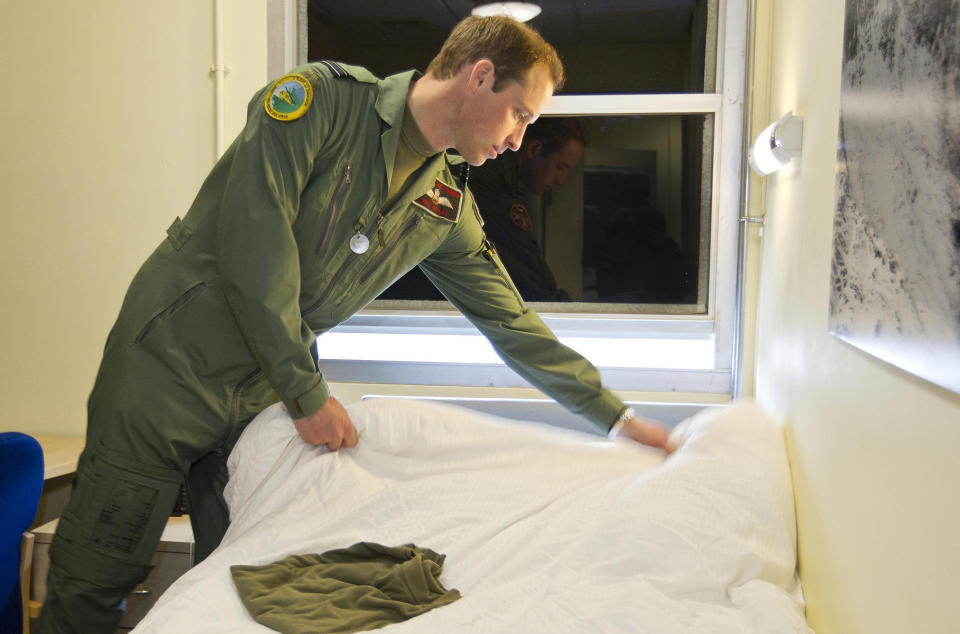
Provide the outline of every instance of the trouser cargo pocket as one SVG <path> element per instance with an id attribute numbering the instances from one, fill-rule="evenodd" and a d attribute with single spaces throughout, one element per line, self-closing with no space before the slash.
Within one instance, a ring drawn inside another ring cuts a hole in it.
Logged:
<path id="1" fill-rule="evenodd" d="M 61 517 L 57 532 L 62 539 L 73 546 L 91 550 L 132 564 L 145 565 L 150 562 L 171 510 L 176 500 L 183 477 L 179 470 L 146 465 L 112 451 L 102 444 L 98 444 L 83 458 L 68 505 Z"/>

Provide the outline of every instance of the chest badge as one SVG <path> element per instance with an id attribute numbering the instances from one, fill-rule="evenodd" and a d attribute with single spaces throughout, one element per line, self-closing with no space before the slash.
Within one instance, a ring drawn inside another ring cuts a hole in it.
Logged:
<path id="1" fill-rule="evenodd" d="M 510 217 L 512 221 L 517 227 L 523 231 L 530 231 L 532 228 L 532 221 L 528 212 L 524 206 L 520 204 L 514 204 L 510 209 Z"/>
<path id="2" fill-rule="evenodd" d="M 462 192 L 454 187 L 443 183 L 440 179 L 436 179 L 434 186 L 418 198 L 413 201 L 415 205 L 444 220 L 454 223 L 458 221 L 461 209 Z"/>
<path id="3" fill-rule="evenodd" d="M 312 86 L 306 78 L 298 74 L 290 74 L 278 79 L 268 93 L 265 100 L 265 109 L 268 115 L 277 120 L 284 121 L 291 121 L 299 118 L 305 114 L 312 101 Z"/>

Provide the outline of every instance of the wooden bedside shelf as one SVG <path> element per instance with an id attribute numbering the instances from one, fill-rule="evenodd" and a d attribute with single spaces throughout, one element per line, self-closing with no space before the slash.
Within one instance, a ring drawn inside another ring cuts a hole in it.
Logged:
<path id="1" fill-rule="evenodd" d="M 120 624 L 121 630 L 133 628 L 143 617 L 167 588 L 193 565 L 194 543 L 189 517 L 185 515 L 169 518 L 156 552 L 151 562 L 153 569 L 146 579 L 135 589 L 127 599 L 126 613 Z M 31 531 L 34 540 L 30 603 L 31 618 L 38 616 L 46 594 L 45 582 L 49 566 L 49 547 L 59 519 L 55 519 Z"/>

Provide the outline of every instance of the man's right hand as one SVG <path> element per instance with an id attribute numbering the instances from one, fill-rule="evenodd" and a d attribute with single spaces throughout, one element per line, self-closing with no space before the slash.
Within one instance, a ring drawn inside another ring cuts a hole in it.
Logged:
<path id="1" fill-rule="evenodd" d="M 357 446 L 357 432 L 346 410 L 338 400 L 331 396 L 319 410 L 307 416 L 293 420 L 294 424 L 301 438 L 310 445 L 326 445 L 330 451 L 337 451 L 341 446 L 351 448 Z"/>

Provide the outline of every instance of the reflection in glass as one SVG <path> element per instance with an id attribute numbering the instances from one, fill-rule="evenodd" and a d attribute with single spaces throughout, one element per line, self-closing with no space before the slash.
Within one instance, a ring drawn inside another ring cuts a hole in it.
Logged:
<path id="1" fill-rule="evenodd" d="M 583 300 L 646 303 L 680 303 L 688 293 L 689 274 L 684 271 L 681 250 L 676 239 L 667 234 L 666 216 L 656 206 L 656 173 L 641 168 L 596 166 L 584 169 L 584 191 L 583 212 L 584 240 L 582 256 L 583 274 Z"/>
<path id="2" fill-rule="evenodd" d="M 539 302 L 584 302 L 612 304 L 649 304 L 645 312 L 702 312 L 706 302 L 707 260 L 710 211 L 709 187 L 704 187 L 712 172 L 712 115 L 654 115 L 542 119 L 529 129 L 519 152 L 505 155 L 471 171 L 470 185 L 486 223 L 484 229 L 525 300 Z M 433 300 L 442 298 L 416 269 L 381 295 L 381 299 Z M 576 128 L 577 136 L 544 148 L 544 128 Z M 550 174 L 547 187 L 537 174 Z"/>
<path id="3" fill-rule="evenodd" d="M 709 219 L 709 187 L 703 187 L 704 175 L 709 179 L 712 150 L 708 134 L 712 129 L 712 115 L 660 115 L 651 116 L 583 118 L 587 139 L 581 190 L 555 192 L 544 220 L 548 224 L 574 212 L 553 213 L 553 208 L 565 209 L 577 198 L 582 202 L 581 301 L 652 304 L 706 304 L 706 259 L 699 254 L 708 249 Z M 547 245 L 548 259 L 552 259 L 553 248 Z"/>

